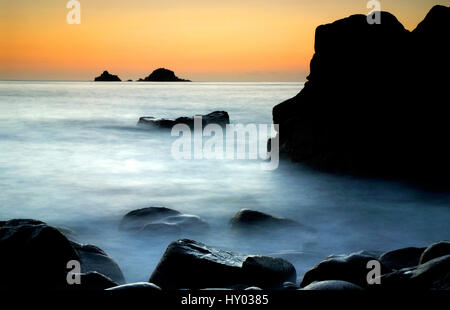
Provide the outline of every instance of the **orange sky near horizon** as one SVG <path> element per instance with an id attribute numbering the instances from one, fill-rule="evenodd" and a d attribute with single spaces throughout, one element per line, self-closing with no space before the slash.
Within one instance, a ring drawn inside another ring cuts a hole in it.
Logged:
<path id="1" fill-rule="evenodd" d="M 366 0 L 343 0 L 339 1 L 323 0 L 229 0 L 225 1 L 205 0 L 167 0 L 163 1 L 143 0 L 114 1 L 108 0 L 81 0 L 81 25 L 69 25 L 66 21 L 68 0 L 0 0 L 0 79 L 59 80 L 91 80 L 105 70 L 118 75 L 124 80 L 144 77 L 160 66 L 174 70 L 178 76 L 198 81 L 304 81 L 309 69 L 309 62 L 313 53 L 314 31 L 318 25 L 358 13 L 367 14 Z M 450 1 L 406 0 L 381 0 L 382 10 L 392 12 L 406 28 L 412 30 L 421 21 L 432 6 L 436 4 L 450 5 Z"/>

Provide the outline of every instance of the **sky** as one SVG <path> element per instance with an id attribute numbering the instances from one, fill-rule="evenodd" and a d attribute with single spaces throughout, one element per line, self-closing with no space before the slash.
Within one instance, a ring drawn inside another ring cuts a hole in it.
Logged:
<path id="1" fill-rule="evenodd" d="M 321 24 L 329 23 L 356 13 L 368 14 L 367 0 L 226 0 L 222 1 L 212 0 L 79 0 L 81 7 L 81 24 L 67 24 L 66 17 L 70 10 L 66 8 L 68 0 L 0 0 L 0 80 L 91 80 L 105 70 L 118 75 L 124 80 L 145 77 L 157 68 L 164 67 L 173 70 L 180 77 L 198 81 L 304 81 L 309 71 L 309 63 L 313 53 L 315 27 Z M 432 6 L 436 4 L 450 5 L 450 0 L 380 0 L 382 10 L 392 12 L 407 29 L 412 30 L 421 21 Z"/>

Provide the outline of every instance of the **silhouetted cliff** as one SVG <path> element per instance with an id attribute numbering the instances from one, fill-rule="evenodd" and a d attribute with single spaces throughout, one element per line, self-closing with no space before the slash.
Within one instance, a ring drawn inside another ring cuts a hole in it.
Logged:
<path id="1" fill-rule="evenodd" d="M 279 124 L 280 151 L 296 161 L 302 161 L 324 170 L 414 179 L 424 181 L 448 181 L 449 165 L 448 137 L 450 126 L 447 115 L 448 100 L 446 87 L 449 83 L 449 66 L 450 8 L 436 5 L 414 31 L 410 32 L 390 13 L 381 12 L 381 24 L 368 24 L 365 15 L 354 15 L 317 28 L 315 36 L 315 53 L 310 64 L 310 73 L 304 87 L 298 95 L 274 107 L 273 112 L 273 122 Z"/>

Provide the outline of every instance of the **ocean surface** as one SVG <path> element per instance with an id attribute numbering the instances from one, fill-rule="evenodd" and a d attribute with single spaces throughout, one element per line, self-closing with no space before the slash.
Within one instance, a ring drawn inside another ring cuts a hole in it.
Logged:
<path id="1" fill-rule="evenodd" d="M 300 279 L 305 271 L 329 255 L 365 250 L 384 251 L 407 246 L 424 246 L 450 237 L 450 194 L 426 192 L 397 182 L 365 179 L 321 173 L 299 164 L 282 162 L 277 170 L 263 171 L 258 160 L 175 160 L 171 154 L 172 138 L 169 131 L 158 131 L 140 128 L 136 124 L 140 116 L 174 117 L 208 113 L 217 110 L 228 111 L 232 123 L 271 124 L 271 110 L 275 105 L 299 92 L 303 83 L 103 83 L 81 82 L 38 82 L 2 81 L 0 85 L 0 220 L 15 218 L 32 218 L 73 229 L 81 242 L 96 244 L 118 262 L 128 282 L 147 281 L 168 244 L 177 237 L 160 235 L 143 237 L 117 231 L 122 215 L 134 209 L 155 205 L 165 206 L 203 218 L 211 226 L 208 231 L 199 235 L 181 235 L 218 247 L 244 253 L 273 255 L 287 258 L 295 265 Z M 228 222 L 235 212 L 243 208 L 248 208 L 296 220 L 313 230 L 294 229 L 273 233 L 263 231 L 250 236 L 230 231 Z"/>

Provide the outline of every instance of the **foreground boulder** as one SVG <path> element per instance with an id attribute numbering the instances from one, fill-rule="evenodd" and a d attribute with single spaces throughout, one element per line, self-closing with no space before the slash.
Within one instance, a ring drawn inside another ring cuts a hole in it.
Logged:
<path id="1" fill-rule="evenodd" d="M 241 284 L 249 286 L 256 286 L 262 288 L 268 288 L 281 287 L 285 281 L 296 282 L 296 272 L 294 267 L 288 262 L 282 259 L 262 256 L 246 255 L 239 254 L 214 248 L 192 240 L 182 239 L 170 244 L 150 278 L 149 282 L 153 283 L 164 289 L 179 289 L 183 288 L 196 289 L 216 287 L 220 287 L 225 288 Z"/>
<path id="2" fill-rule="evenodd" d="M 108 277 L 110 276 L 119 282 L 123 280 L 123 276 L 116 264 L 101 250 L 93 246 L 85 246 L 68 240 L 59 230 L 40 221 L 25 219 L 16 219 L 8 221 L 0 222 L 0 288 L 13 289 L 18 289 L 33 283 L 38 283 L 37 290 L 48 289 L 102 289 L 118 284 Z M 80 261 L 81 267 L 81 285 L 69 285 L 66 280 L 68 275 L 67 263 L 72 260 Z M 99 273 L 104 271 L 108 276 Z"/>
<path id="3" fill-rule="evenodd" d="M 289 219 L 277 217 L 261 212 L 253 210 L 246 209 L 242 209 L 235 214 L 229 223 L 232 229 L 237 230 L 249 230 L 257 232 L 260 232 L 260 230 L 268 230 L 286 228 L 299 227 L 303 226 L 299 223 Z"/>
<path id="4" fill-rule="evenodd" d="M 420 258 L 425 249 L 426 248 L 408 247 L 409 248 L 404 248 L 391 251 L 385 253 L 380 256 L 379 261 L 385 266 L 393 270 L 397 270 L 409 267 L 418 266 Z"/>
<path id="5" fill-rule="evenodd" d="M 194 128 L 194 117 L 180 117 L 176 119 L 169 119 L 150 117 L 141 117 L 139 120 L 137 125 L 142 127 L 151 128 L 171 129 L 174 126 L 178 124 L 184 124 L 190 127 L 191 129 Z M 210 124 L 216 124 L 223 127 L 230 123 L 229 116 L 227 112 L 223 111 L 215 111 L 205 115 L 196 115 L 202 117 L 202 128 Z"/>
<path id="6" fill-rule="evenodd" d="M 421 264 L 416 267 L 406 268 L 386 274 L 381 277 L 381 288 L 386 289 L 392 289 L 396 290 L 400 289 L 405 290 L 428 290 L 432 289 L 437 290 L 450 290 L 450 255 L 438 257 L 425 263 Z"/>
<path id="7" fill-rule="evenodd" d="M 187 231 L 194 232 L 201 232 L 209 228 L 209 225 L 199 217 L 195 215 L 183 214 L 178 211 L 164 207 L 159 207 L 155 206 L 134 210 L 128 213 L 123 217 L 119 227 L 120 230 L 138 232 L 146 235 L 179 234 Z"/>
<path id="8" fill-rule="evenodd" d="M 304 287 L 302 290 L 309 290 L 330 291 L 341 291 L 346 290 L 344 291 L 350 290 L 354 291 L 355 290 L 361 290 L 363 289 L 359 286 L 349 282 L 338 280 L 328 280 L 326 281 L 314 282 Z"/>
<path id="9" fill-rule="evenodd" d="M 113 287 L 108 288 L 107 291 L 111 291 L 115 293 L 145 293 L 145 294 L 158 292 L 162 289 L 156 285 L 152 283 L 144 282 L 138 282 L 136 283 L 131 283 Z"/>
<path id="10" fill-rule="evenodd" d="M 323 170 L 399 178 L 436 184 L 449 185 L 450 166 L 448 161 L 450 151 L 446 143 L 450 129 L 450 124 L 447 120 L 447 101 L 441 99 L 448 97 L 447 89 L 450 82 L 448 73 L 450 69 L 448 36 L 450 37 L 450 7 L 434 6 L 414 31 L 410 32 L 390 13 L 381 12 L 381 24 L 369 24 L 365 15 L 354 15 L 316 28 L 315 37 L 315 51 L 310 64 L 310 73 L 304 86 L 298 95 L 274 107 L 273 112 L 273 123 L 279 125 L 279 151 L 294 160 L 303 162 Z"/>
<path id="11" fill-rule="evenodd" d="M 421 255 L 419 263 L 423 264 L 431 260 L 442 256 L 449 255 L 450 255 L 450 242 L 446 241 L 442 241 L 431 245 L 423 251 L 422 255 Z"/>
<path id="12" fill-rule="evenodd" d="M 104 71 L 101 75 L 95 78 L 95 81 L 99 81 L 116 82 L 120 82 L 121 80 L 117 75 L 113 75 L 108 72 L 109 71 Z"/>
<path id="13" fill-rule="evenodd" d="M 182 79 L 177 77 L 173 71 L 164 68 L 160 68 L 155 70 L 154 70 L 150 75 L 143 79 L 139 79 L 138 81 L 143 82 L 191 82 L 190 80 Z"/>
<path id="14" fill-rule="evenodd" d="M 74 248 L 79 256 L 81 265 L 81 272 L 83 273 L 96 272 L 110 279 L 117 284 L 125 284 L 125 279 L 119 267 L 116 262 L 112 259 L 101 249 L 96 246 L 88 244 L 82 244 L 71 242 L 72 247 Z"/>
<path id="15" fill-rule="evenodd" d="M 367 275 L 369 271 L 367 267 L 367 263 L 372 260 L 376 260 L 376 258 L 368 255 L 354 253 L 347 256 L 339 256 L 331 258 L 321 262 L 310 270 L 306 272 L 302 281 L 300 287 L 305 287 L 316 281 L 335 280 L 339 280 L 349 282 L 361 287 L 367 287 Z M 381 274 L 391 271 L 381 264 Z"/>

